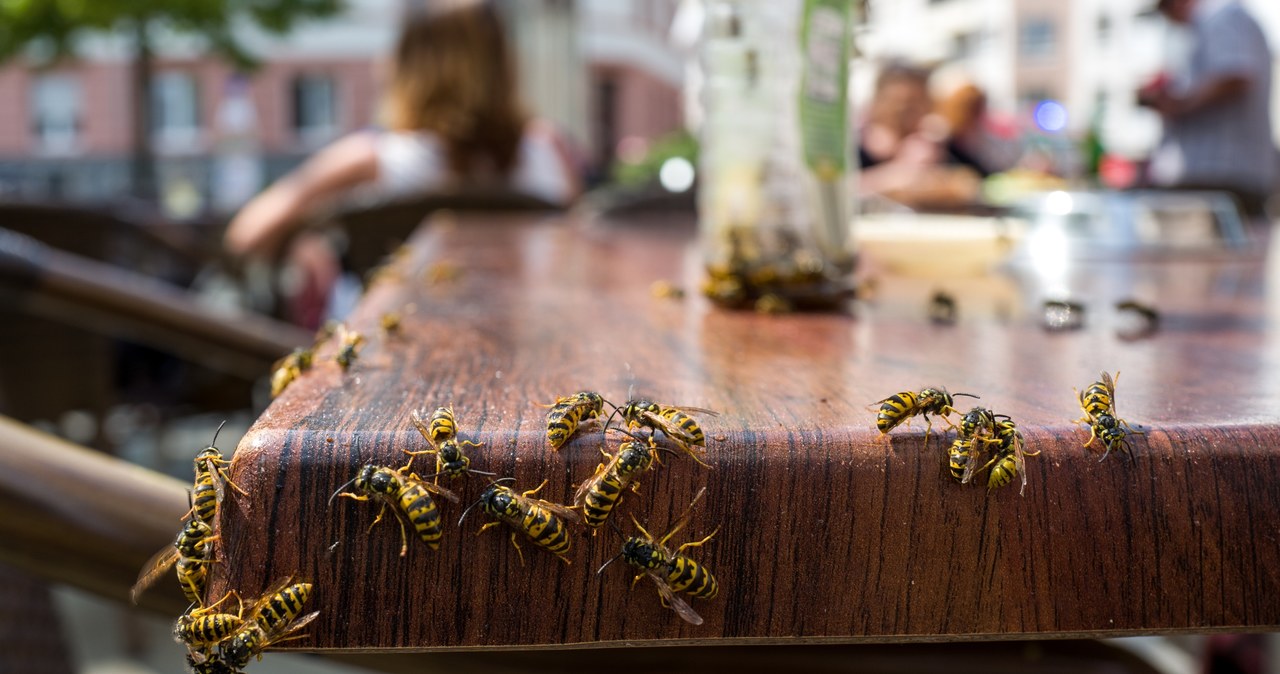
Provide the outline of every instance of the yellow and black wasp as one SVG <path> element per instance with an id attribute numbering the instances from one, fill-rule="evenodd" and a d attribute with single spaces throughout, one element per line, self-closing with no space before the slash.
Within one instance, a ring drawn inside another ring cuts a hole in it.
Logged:
<path id="1" fill-rule="evenodd" d="M 192 508 L 190 512 L 203 522 L 212 525 L 218 508 L 224 499 L 224 484 L 230 486 L 242 495 L 247 494 L 231 480 L 225 469 L 230 463 L 216 446 L 217 437 L 224 425 L 225 420 L 215 432 L 213 442 L 198 453 L 194 460 L 194 480 L 191 494 Z"/>
<path id="2" fill-rule="evenodd" d="M 950 475 L 956 480 L 966 485 L 971 479 L 980 460 L 981 450 L 975 438 L 959 435 L 952 443 L 948 452 L 948 463 Z"/>
<path id="3" fill-rule="evenodd" d="M 601 566 L 597 573 L 602 573 L 609 564 L 620 558 L 642 571 L 633 579 L 632 586 L 647 574 L 656 585 L 664 606 L 669 606 L 684 620 L 695 625 L 702 625 L 703 619 L 676 593 L 686 593 L 695 598 L 712 599 L 718 594 L 719 586 L 714 576 L 706 567 L 683 554 L 686 549 L 700 547 L 712 539 L 719 531 L 719 527 L 703 539 L 682 544 L 674 552 L 666 547 L 667 541 L 675 534 L 688 524 L 693 508 L 706 491 L 705 486 L 694 498 L 690 505 L 666 534 L 656 540 L 632 517 L 633 524 L 641 535 L 630 537 L 624 542 L 621 552 Z"/>
<path id="4" fill-rule="evenodd" d="M 253 657 L 261 658 L 261 653 L 272 645 L 302 637 L 294 634 L 319 616 L 319 610 L 302 616 L 302 611 L 312 591 L 312 584 L 304 582 L 297 583 L 290 579 L 286 579 L 267 592 L 258 600 L 244 621 L 244 625 L 229 639 L 222 642 L 218 650 L 219 660 L 234 670 L 243 669 Z"/>
<path id="5" fill-rule="evenodd" d="M 1002 415 L 996 426 L 995 436 L 999 441 L 995 455 L 987 465 L 992 467 L 988 480 L 988 488 L 992 489 L 1008 485 L 1016 476 L 1021 475 L 1020 495 L 1024 492 L 1027 482 L 1024 457 L 1037 455 L 1041 452 L 1025 452 L 1025 442 L 1024 437 L 1011 418 Z"/>
<path id="6" fill-rule="evenodd" d="M 232 667 L 226 663 L 216 651 L 212 651 L 206 654 L 189 650 L 186 659 L 189 669 L 194 674 L 241 674 L 241 670 Z"/>
<path id="7" fill-rule="evenodd" d="M 664 405 L 647 400 L 631 398 L 621 407 L 617 407 L 606 422 L 606 428 L 614 413 L 619 414 L 630 428 L 645 427 L 653 431 L 658 431 L 702 466 L 710 468 L 702 459 L 699 452 L 693 447 L 700 447 L 705 451 L 706 441 L 705 434 L 697 422 L 687 413 L 692 412 L 718 417 L 717 411 L 694 407 L 679 407 Z"/>
<path id="8" fill-rule="evenodd" d="M 496 520 L 483 525 L 477 535 L 504 522 L 514 530 L 510 536 L 511 543 L 517 550 L 523 566 L 524 562 L 523 553 L 517 541 L 517 532 L 523 534 L 536 545 L 554 554 L 567 565 L 570 561 L 566 556 L 571 546 L 567 522 L 575 522 L 579 520 L 577 513 L 564 506 L 533 497 L 547 484 L 546 480 L 535 489 L 518 493 L 501 483 L 515 478 L 503 478 L 490 484 L 477 501 L 467 508 L 459 519 L 459 527 L 471 509 L 479 504 L 485 513 Z"/>
<path id="9" fill-rule="evenodd" d="M 310 368 L 313 363 L 314 353 L 312 349 L 306 348 L 297 348 L 293 352 L 277 361 L 272 365 L 271 388 L 271 394 L 273 398 L 278 396 L 294 381 Z"/>
<path id="10" fill-rule="evenodd" d="M 192 516 L 187 521 L 171 546 L 167 546 L 155 554 L 143 567 L 135 584 L 131 590 L 131 600 L 136 604 L 140 595 L 171 567 L 176 567 L 177 576 L 183 592 L 188 600 L 202 606 L 204 592 L 207 581 L 207 565 L 212 562 L 213 543 L 216 538 L 210 525 Z"/>
<path id="11" fill-rule="evenodd" d="M 433 493 L 440 495 L 456 503 L 459 499 L 452 491 L 425 481 L 415 474 L 403 472 L 408 468 L 395 469 L 371 464 L 363 466 L 357 476 L 337 490 L 330 498 L 330 503 L 339 496 L 359 501 L 365 501 L 376 498 L 382 502 L 382 506 L 369 531 L 381 520 L 389 508 L 395 515 L 400 526 L 402 545 L 400 556 L 405 556 L 408 550 L 407 535 L 405 525 L 406 521 L 413 527 L 422 541 L 432 550 L 438 549 L 443 533 L 439 508 L 432 498 Z M 353 484 L 359 493 L 342 492 Z"/>
<path id="12" fill-rule="evenodd" d="M 1126 436 L 1130 434 L 1145 434 L 1141 431 L 1133 430 L 1126 421 L 1117 415 L 1115 405 L 1115 381 L 1109 373 L 1103 371 L 1099 380 L 1078 394 L 1079 403 L 1084 415 L 1075 423 L 1087 423 L 1090 427 L 1090 437 L 1083 447 L 1088 447 L 1096 437 L 1105 447 L 1104 453 L 1099 461 L 1104 460 L 1113 449 L 1118 449 L 1132 457 L 1132 452 Z M 1116 372 L 1115 379 L 1118 379 L 1120 373 Z"/>
<path id="13" fill-rule="evenodd" d="M 340 348 L 334 359 L 345 372 L 357 358 L 359 350 L 364 341 L 364 337 L 360 332 L 348 331 L 345 325 L 339 324 L 337 331 L 340 343 Z"/>
<path id="14" fill-rule="evenodd" d="M 431 454 L 436 456 L 436 478 L 440 475 L 456 478 L 468 473 L 473 473 L 490 476 L 494 474 L 470 469 L 470 460 L 463 451 L 463 446 L 480 447 L 482 443 L 458 439 L 456 419 L 451 408 L 439 407 L 432 415 L 429 421 L 425 421 L 418 410 L 412 411 L 410 415 L 411 422 L 425 439 L 432 445 L 432 449 L 420 451 L 405 451 L 412 457 L 424 454 Z"/>
<path id="15" fill-rule="evenodd" d="M 881 435 L 885 435 L 898 426 L 918 415 L 923 417 L 926 423 L 926 442 L 931 431 L 930 415 L 936 416 L 944 420 L 951 428 L 955 425 L 947 418 L 950 414 L 959 412 L 954 408 L 954 396 L 964 396 L 978 398 L 979 396 L 967 393 L 950 394 L 942 387 L 929 387 L 917 392 L 906 391 L 895 394 L 873 404 L 879 406 L 876 419 L 876 427 Z"/>
<path id="16" fill-rule="evenodd" d="M 558 397 L 555 403 L 549 406 L 547 417 L 547 439 L 553 450 L 559 450 L 573 435 L 584 421 L 597 418 L 602 414 L 605 402 L 600 394 L 590 391 L 581 391 L 570 396 Z"/>
<path id="17" fill-rule="evenodd" d="M 222 599 L 207 607 L 192 607 L 178 619 L 174 629 L 173 636 L 177 642 L 186 646 L 197 661 L 202 662 L 207 659 L 212 647 L 233 635 L 244 623 L 244 609 L 243 602 L 235 591 L 230 591 Z M 216 608 L 232 596 L 236 597 L 239 607 L 236 613 L 223 613 L 215 612 Z"/>
<path id="18" fill-rule="evenodd" d="M 399 333 L 402 323 L 402 317 L 400 313 L 396 312 L 387 312 L 382 314 L 379 320 L 380 327 L 385 335 L 391 336 Z"/>
<path id="19" fill-rule="evenodd" d="M 995 436 L 996 426 L 996 417 L 992 411 L 986 408 L 976 406 L 964 414 L 958 427 L 957 434 L 948 451 L 948 465 L 951 476 L 963 484 L 968 484 L 975 472 L 982 453 L 987 445 L 998 445 L 1001 441 Z"/>
<path id="20" fill-rule="evenodd" d="M 580 484 L 575 493 L 574 500 L 575 506 L 582 509 L 584 524 L 593 529 L 603 526 L 621 498 L 624 490 L 630 487 L 632 491 L 637 491 L 639 475 L 651 468 L 656 459 L 656 452 L 660 450 L 650 434 L 646 442 L 633 435 L 631 440 L 621 442 L 616 454 L 612 455 L 600 449 L 607 462 L 599 464 L 592 476 Z"/>

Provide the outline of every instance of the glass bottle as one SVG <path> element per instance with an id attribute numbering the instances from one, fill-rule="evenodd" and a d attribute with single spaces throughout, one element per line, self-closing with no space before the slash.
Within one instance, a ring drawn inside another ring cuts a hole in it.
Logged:
<path id="1" fill-rule="evenodd" d="M 702 49 L 704 122 L 701 131 L 699 212 L 701 241 L 708 275 L 703 286 L 704 293 L 719 305 L 770 312 L 838 308 L 851 294 L 854 253 L 849 232 L 852 190 L 849 168 L 848 66 L 852 53 L 852 8 L 847 0 L 794 0 L 764 3 L 729 0 L 713 0 L 708 6 Z"/>

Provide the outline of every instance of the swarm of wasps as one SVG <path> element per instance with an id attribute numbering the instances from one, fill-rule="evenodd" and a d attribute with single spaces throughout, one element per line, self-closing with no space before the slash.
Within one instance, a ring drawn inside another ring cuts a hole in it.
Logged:
<path id="1" fill-rule="evenodd" d="M 973 394 L 961 393 L 951 394 L 941 387 L 929 387 L 921 390 L 900 392 L 876 403 L 876 427 L 882 436 L 919 415 L 926 421 L 926 443 L 932 429 L 931 416 L 942 420 L 957 434 L 946 452 L 949 475 L 961 484 L 968 484 L 977 473 L 989 469 L 988 490 L 1002 487 L 1021 477 L 1020 494 L 1024 492 L 1027 482 L 1024 458 L 1041 454 L 1027 451 L 1025 438 L 1012 418 L 977 405 L 962 415 L 954 406 L 956 396 L 979 397 Z M 1133 456 L 1127 435 L 1144 433 L 1133 429 L 1128 422 L 1117 415 L 1115 407 L 1115 379 L 1105 370 L 1098 380 L 1076 395 L 1084 416 L 1074 421 L 1089 426 L 1090 436 L 1084 447 L 1089 447 L 1096 439 L 1105 449 L 1101 461 L 1115 450 Z M 992 456 L 984 465 L 981 458 L 989 449 Z M 961 417 L 958 425 L 951 421 L 951 414 Z"/>
<path id="2" fill-rule="evenodd" d="M 145 564 L 130 594 L 135 604 L 143 592 L 171 568 L 175 569 L 180 588 L 191 604 L 174 626 L 174 639 L 187 647 L 187 663 L 195 674 L 237 674 L 272 645 L 300 637 L 295 634 L 318 616 L 317 610 L 303 616 L 302 612 L 314 586 L 290 577 L 284 578 L 247 605 L 234 589 L 213 603 L 206 602 L 209 565 L 215 562 L 214 545 L 219 539 L 215 529 L 228 486 L 240 494 L 246 493 L 230 479 L 226 469 L 229 464 L 215 444 L 221 424 L 212 443 L 197 454 L 194 461 L 194 480 L 190 494 L 191 508 L 183 517 L 185 521 L 173 545 L 162 549 Z M 233 597 L 238 609 L 233 613 L 219 609 Z"/>
<path id="3" fill-rule="evenodd" d="M 943 387 L 929 387 L 916 391 L 903 391 L 877 402 L 876 428 L 882 436 L 919 415 L 926 421 L 926 443 L 932 428 L 931 416 L 941 419 L 956 435 L 947 452 L 948 469 L 951 476 L 962 484 L 970 483 L 974 475 L 989 468 L 988 490 L 1006 486 L 1020 475 L 1022 484 L 1021 494 L 1027 483 L 1024 456 L 1037 456 L 1040 452 L 1026 452 L 1024 437 L 1011 417 L 996 414 L 986 407 L 976 406 L 962 416 L 955 407 L 955 397 L 980 397 L 969 393 L 950 393 Z M 992 458 L 979 468 L 986 450 L 992 450 Z M 958 425 L 951 421 L 951 414 L 961 417 Z"/>
<path id="4" fill-rule="evenodd" d="M 690 624 L 702 624 L 702 619 L 679 594 L 710 600 L 718 593 L 719 585 L 710 571 L 683 551 L 703 545 L 716 533 L 670 550 L 667 542 L 688 524 L 701 491 L 666 534 L 655 538 L 632 516 L 637 535 L 627 536 L 611 519 L 628 489 L 638 494 L 639 477 L 662 463 L 660 455 L 683 453 L 705 468 L 706 435 L 692 413 L 715 415 L 710 409 L 671 406 L 634 398 L 617 407 L 593 391 L 582 391 L 547 404 L 546 437 L 551 450 L 560 451 L 586 424 L 603 420 L 604 437 L 619 436 L 619 444 L 612 454 L 601 448 L 603 460 L 591 475 L 577 486 L 570 506 L 539 498 L 548 480 L 529 490 L 518 490 L 512 477 L 494 478 L 459 516 L 458 527 L 477 506 L 490 520 L 481 526 L 476 535 L 505 524 L 522 566 L 526 561 L 520 541 L 529 542 L 569 565 L 574 527 L 581 525 L 595 534 L 608 522 L 623 540 L 621 552 L 599 569 L 598 574 L 619 557 L 639 570 L 636 580 L 648 576 L 655 584 L 664 603 Z M 440 484 L 441 479 L 454 482 L 471 475 L 495 476 L 474 468 L 467 451 L 484 446 L 460 434 L 457 416 L 451 406 L 441 406 L 428 415 L 424 409 L 411 412 L 409 421 L 429 446 L 422 450 L 404 450 L 408 461 L 402 466 L 363 465 L 354 478 L 336 490 L 329 502 L 341 497 L 358 501 L 377 500 L 382 505 L 373 525 L 390 511 L 400 524 L 401 556 L 408 555 L 410 528 L 429 550 L 437 550 L 444 535 L 443 517 L 437 497 L 458 504 L 458 494 Z M 414 460 L 423 455 L 435 457 L 433 469 L 422 476 L 413 470 Z M 613 409 L 605 418 L 606 405 Z M 621 424 L 611 425 L 616 416 Z"/>

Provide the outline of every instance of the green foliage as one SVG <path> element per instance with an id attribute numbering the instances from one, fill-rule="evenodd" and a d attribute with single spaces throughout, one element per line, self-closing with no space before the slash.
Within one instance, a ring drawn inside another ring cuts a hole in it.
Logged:
<path id="1" fill-rule="evenodd" d="M 31 48 L 52 59 L 74 55 L 76 40 L 86 33 L 125 30 L 138 34 L 151 27 L 162 27 L 175 32 L 202 36 L 212 50 L 241 69 L 256 66 L 256 60 L 235 37 L 233 27 L 251 24 L 274 34 L 282 34 L 291 30 L 299 21 L 329 17 L 342 10 L 344 0 L 0 0 L 0 61 L 7 60 Z"/>
<path id="2" fill-rule="evenodd" d="M 616 161 L 611 168 L 612 177 L 617 184 L 630 187 L 646 185 L 655 182 L 663 163 L 668 159 L 674 157 L 682 157 L 689 160 L 696 167 L 698 163 L 698 141 L 686 131 L 681 130 L 662 137 L 654 141 L 643 158 L 635 162 Z"/>

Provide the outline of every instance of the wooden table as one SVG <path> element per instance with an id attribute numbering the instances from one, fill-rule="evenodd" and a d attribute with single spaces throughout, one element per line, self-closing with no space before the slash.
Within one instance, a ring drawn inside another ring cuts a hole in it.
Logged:
<path id="1" fill-rule="evenodd" d="M 1070 288 L 1090 307 L 1085 329 L 1051 334 L 1038 325 L 1036 280 L 880 278 L 877 295 L 845 315 L 760 315 L 719 310 L 696 294 L 698 263 L 690 223 L 595 223 L 568 217 L 441 216 L 420 229 L 348 320 L 369 342 L 346 374 L 333 362 L 334 339 L 320 347 L 315 365 L 268 408 L 237 448 L 232 474 L 249 493 L 223 508 L 221 557 L 210 591 L 234 587 L 250 595 L 289 573 L 314 580 L 317 618 L 298 648 L 370 651 L 561 647 L 631 644 L 881 642 L 1270 630 L 1280 624 L 1280 257 L 1258 249 L 1240 257 L 1089 263 L 1072 272 Z M 413 540 L 403 559 L 394 522 L 366 533 L 377 507 L 328 497 L 367 463 L 400 465 L 403 450 L 427 447 L 409 421 L 410 410 L 453 403 L 463 432 L 485 444 L 471 453 L 475 468 L 513 477 L 519 490 L 549 480 L 542 496 L 563 503 L 599 463 L 599 431 L 580 436 L 557 454 L 546 447 L 543 404 L 586 387 L 620 403 L 631 389 L 655 400 L 718 409 L 720 417 L 704 417 L 711 471 L 679 456 L 646 476 L 620 510 L 661 531 L 704 486 L 708 491 L 678 541 L 720 533 L 692 556 L 718 574 L 720 596 L 689 602 L 707 621 L 696 628 L 663 607 L 648 580 L 629 592 L 630 569 L 620 564 L 595 573 L 620 547 L 615 533 L 574 537 L 569 566 L 526 543 L 524 566 L 502 530 L 475 535 L 485 517 L 476 509 L 460 530 L 453 523 L 488 483 L 484 476 L 453 484 L 463 503 L 441 502 L 447 527 L 438 553 Z M 981 403 L 1016 419 L 1039 456 L 1027 458 L 1027 489 L 955 484 L 944 472 L 949 433 L 925 442 L 919 425 L 879 438 L 867 405 L 893 393 L 932 385 L 982 395 Z M 1147 433 L 1133 442 L 1133 461 L 1084 448 L 1073 387 L 1085 388 L 1103 371 L 1119 371 L 1118 412 Z M 1112 302 L 1127 295 L 1144 299 L 1163 312 L 1159 331 L 1147 339 L 1120 339 Z M 937 327 L 924 320 L 924 300 L 936 285 L 957 295 L 960 322 Z M 676 279 L 694 291 L 683 301 L 654 298 L 648 288 L 657 279 Z M 401 334 L 382 335 L 378 319 L 392 309 L 404 314 Z M 442 262 L 462 270 L 453 282 L 428 282 Z"/>

